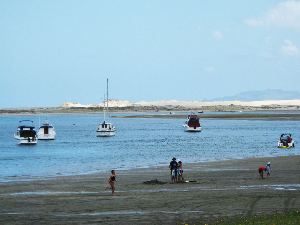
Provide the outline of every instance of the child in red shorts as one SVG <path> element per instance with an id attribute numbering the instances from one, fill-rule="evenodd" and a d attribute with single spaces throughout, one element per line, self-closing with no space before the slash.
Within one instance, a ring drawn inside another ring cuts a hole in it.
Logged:
<path id="1" fill-rule="evenodd" d="M 266 173 L 267 169 L 266 167 L 259 167 L 258 171 L 260 174 L 261 179 L 264 179 L 263 175 L 263 171 L 265 171 Z"/>

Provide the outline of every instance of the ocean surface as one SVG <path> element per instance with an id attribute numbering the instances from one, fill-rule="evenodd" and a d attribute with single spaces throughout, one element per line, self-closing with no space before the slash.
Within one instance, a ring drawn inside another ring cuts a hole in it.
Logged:
<path id="1" fill-rule="evenodd" d="M 188 133 L 183 131 L 184 119 L 116 118 L 112 117 L 108 120 L 117 126 L 117 132 L 115 137 L 100 138 L 96 136 L 97 125 L 103 121 L 103 114 L 82 114 L 78 115 L 62 115 L 0 116 L 0 181 L 6 182 L 19 180 L 44 179 L 50 179 L 59 176 L 89 174 L 114 170 L 128 170 L 134 168 L 142 168 L 162 166 L 168 166 L 173 156 L 185 163 L 259 157 L 270 157 L 300 154 L 300 145 L 298 145 L 300 138 L 300 121 L 253 120 L 232 119 L 228 120 L 216 119 L 200 119 L 203 132 L 195 133 Z M 31 146 L 18 145 L 14 136 L 17 130 L 19 120 L 29 119 L 34 121 L 36 131 L 46 118 L 55 128 L 57 135 L 54 141 L 38 141 L 37 145 Z M 276 148 L 281 133 L 290 133 L 295 143 L 295 148 L 285 149 Z"/>

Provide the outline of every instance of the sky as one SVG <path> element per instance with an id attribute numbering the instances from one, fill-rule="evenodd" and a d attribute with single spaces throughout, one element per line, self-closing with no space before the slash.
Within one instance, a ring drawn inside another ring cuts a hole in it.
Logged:
<path id="1" fill-rule="evenodd" d="M 190 101 L 201 101 L 226 96 L 230 96 L 247 91 L 261 91 L 269 89 L 279 89 L 299 92 L 300 81 L 300 1 L 256 0 L 247 1 L 233 0 L 222 1 L 216 0 L 189 0 L 185 1 L 169 0 L 160 1 L 156 0 L 143 1 L 137 0 L 91 0 L 85 1 L 77 0 L 0 0 L 0 108 L 29 107 L 57 107 L 66 102 L 86 104 L 100 104 L 106 92 L 106 80 L 109 79 L 109 99 L 128 100 L 132 102 L 165 100 Z"/>

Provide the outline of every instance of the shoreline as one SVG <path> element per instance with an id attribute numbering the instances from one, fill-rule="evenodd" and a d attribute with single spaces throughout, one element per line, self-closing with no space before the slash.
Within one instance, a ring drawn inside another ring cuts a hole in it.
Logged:
<path id="1" fill-rule="evenodd" d="M 295 209 L 300 209 L 300 177 L 298 176 L 300 167 L 300 155 L 285 156 L 228 160 L 222 161 L 195 163 L 183 163 L 184 176 L 186 180 L 191 180 L 196 182 L 182 183 L 170 183 L 170 173 L 168 167 L 159 167 L 116 171 L 117 180 L 116 185 L 116 196 L 111 196 L 110 191 L 103 191 L 108 182 L 109 172 L 85 175 L 59 177 L 53 180 L 43 180 L 11 182 L 6 183 L 0 182 L 1 214 L 0 219 L 1 223 L 6 224 L 33 223 L 37 221 L 54 224 L 121 224 L 175 224 L 183 221 L 188 217 L 210 221 L 227 216 L 248 216 L 254 213 L 285 212 Z M 265 180 L 260 179 L 257 168 L 264 165 L 270 160 L 272 169 L 271 176 Z M 153 181 L 148 184 L 143 183 L 146 181 Z M 154 183 L 155 179 L 161 183 Z"/>
<path id="2" fill-rule="evenodd" d="M 296 109 L 287 109 L 277 110 L 273 109 L 271 110 L 266 110 L 244 111 L 223 111 L 225 110 L 217 111 L 203 111 L 203 113 L 197 113 L 197 110 L 193 111 L 189 110 L 181 111 L 159 111 L 159 112 L 151 110 L 133 111 L 120 111 L 110 112 L 110 118 L 155 118 L 178 119 L 183 119 L 192 112 L 196 112 L 200 119 L 257 119 L 280 120 L 300 120 L 300 110 Z M 0 110 L 0 117 L 11 116 L 35 116 L 58 115 L 78 115 L 101 114 L 104 112 L 100 111 L 96 112 L 89 109 L 68 109 L 67 111 L 61 112 L 57 111 L 49 110 L 43 112 L 39 111 L 34 111 L 30 110 L 26 111 L 10 111 Z"/>
<path id="3" fill-rule="evenodd" d="M 100 175 L 99 176 L 104 173 L 108 173 L 109 174 L 111 169 L 107 169 L 100 173 L 97 171 L 90 172 L 86 172 L 82 174 L 67 174 L 51 175 L 47 176 L 37 175 L 32 177 L 28 177 L 28 175 L 20 176 L 9 176 L 9 179 L 4 180 L 0 180 L 0 186 L 2 184 L 1 183 L 22 182 L 49 181 L 53 180 L 66 179 L 73 179 L 79 178 L 85 176 L 90 176 L 92 177 Z M 265 157 L 266 156 L 257 157 L 237 158 L 225 159 L 221 160 L 217 159 L 209 160 L 198 161 L 198 162 L 185 163 L 185 167 L 190 168 L 196 167 L 200 165 L 202 165 L 207 166 L 207 165 L 220 163 L 221 164 L 227 164 L 231 162 L 235 164 L 237 160 L 238 161 L 252 160 L 257 159 L 257 160 L 262 159 L 266 159 L 270 161 L 271 160 L 272 162 L 272 158 L 300 156 L 300 155 L 294 155 L 284 155 Z M 148 166 L 144 166 L 146 167 L 134 167 L 126 169 L 124 168 L 111 168 L 122 173 L 128 173 L 128 171 L 142 171 L 146 170 L 147 171 L 153 169 L 153 167 Z M 164 165 L 160 164 L 160 165 L 154 167 L 156 170 L 160 170 L 162 171 L 169 166 L 169 162 Z M 299 163 L 300 165 L 300 160 Z"/>

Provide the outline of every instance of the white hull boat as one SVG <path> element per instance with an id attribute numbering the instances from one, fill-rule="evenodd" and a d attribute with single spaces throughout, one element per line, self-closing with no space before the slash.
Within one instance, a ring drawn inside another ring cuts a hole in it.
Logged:
<path id="1" fill-rule="evenodd" d="M 106 123 L 105 120 L 101 125 L 100 123 L 97 131 L 97 137 L 110 137 L 115 136 L 116 131 L 116 127 L 112 126 L 114 125 L 110 123 Z"/>
<path id="2" fill-rule="evenodd" d="M 182 125 L 184 126 L 184 130 L 187 132 L 201 132 L 202 131 L 202 127 L 190 127 L 186 125 Z"/>
<path id="3" fill-rule="evenodd" d="M 99 124 L 97 132 L 97 137 L 111 137 L 115 136 L 116 131 L 116 127 L 111 123 L 107 122 L 105 118 L 105 111 L 106 113 L 105 106 L 105 100 L 104 102 L 104 107 L 103 105 L 104 113 L 104 122 L 100 124 Z M 106 103 L 107 113 L 108 115 L 108 78 L 107 80 L 107 99 Z M 105 94 L 104 96 L 104 101 L 105 99 Z"/>
<path id="4" fill-rule="evenodd" d="M 37 134 L 39 140 L 54 140 L 55 138 L 56 133 L 53 126 L 47 121 L 49 120 L 45 120 L 45 123 L 41 126 L 40 127 Z"/>
<path id="5" fill-rule="evenodd" d="M 16 134 L 14 134 L 15 138 L 16 140 L 17 138 L 17 144 L 24 145 L 33 145 L 37 144 L 37 138 L 35 128 L 33 125 L 33 121 L 27 120 L 21 120 L 23 121 L 19 121 L 19 124 L 18 129 Z"/>
<path id="6" fill-rule="evenodd" d="M 184 130 L 187 132 L 201 132 L 202 128 L 200 125 L 199 118 L 197 115 L 191 114 L 193 115 L 188 115 L 187 119 L 184 125 L 183 126 Z"/>

